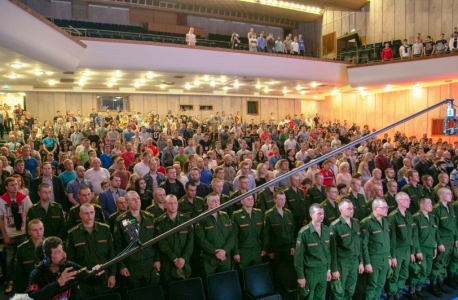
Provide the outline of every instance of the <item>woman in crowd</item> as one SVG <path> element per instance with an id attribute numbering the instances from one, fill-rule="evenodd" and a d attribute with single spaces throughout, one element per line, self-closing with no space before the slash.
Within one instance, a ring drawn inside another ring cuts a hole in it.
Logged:
<path id="1" fill-rule="evenodd" d="M 265 183 L 266 183 L 266 181 L 265 176 L 268 170 L 265 165 L 266 164 L 258 164 L 257 169 L 256 177 L 255 178 L 256 186 L 259 186 Z"/>
<path id="2" fill-rule="evenodd" d="M 135 181 L 135 190 L 138 194 L 140 196 L 141 206 L 141 210 L 146 210 L 147 207 L 153 204 L 153 196 L 152 192 L 148 189 L 146 187 L 146 183 L 144 179 L 142 178 L 137 178 Z"/>
<path id="3" fill-rule="evenodd" d="M 29 191 L 25 186 L 23 178 L 18 174 L 13 174 L 12 177 L 14 177 L 18 183 L 19 190 L 17 191 L 28 196 L 29 195 Z"/>
<path id="4" fill-rule="evenodd" d="M 346 162 L 342 162 L 339 166 L 339 171 L 336 177 L 336 185 L 343 184 L 345 184 L 348 188 L 350 185 L 350 181 L 351 183 L 352 176 L 349 172 L 349 164 Z"/>
<path id="5" fill-rule="evenodd" d="M 361 182 L 362 187 L 371 177 L 371 174 L 369 170 L 369 166 L 367 162 L 365 161 L 361 161 L 358 168 L 358 172 L 361 176 L 362 184 Z"/>
<path id="6" fill-rule="evenodd" d="M 128 185 L 127 183 L 126 191 L 135 191 L 135 183 L 138 178 L 139 180 L 139 176 L 135 173 L 133 173 L 129 178 Z"/>

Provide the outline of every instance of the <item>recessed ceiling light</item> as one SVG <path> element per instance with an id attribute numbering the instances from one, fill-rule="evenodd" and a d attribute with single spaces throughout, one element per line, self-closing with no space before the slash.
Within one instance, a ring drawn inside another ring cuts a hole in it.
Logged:
<path id="1" fill-rule="evenodd" d="M 84 71 L 82 74 L 86 76 L 92 75 L 91 74 L 91 72 L 87 71 Z"/>
<path id="2" fill-rule="evenodd" d="M 0 95 L 6 94 L 4 92 L 0 92 Z"/>
<path id="3" fill-rule="evenodd" d="M 368 94 L 367 93 L 366 91 L 362 91 L 360 92 L 363 97 L 364 97 Z"/>
<path id="4" fill-rule="evenodd" d="M 296 88 L 297 91 L 300 91 L 301 89 L 300 85 L 299 87 L 298 85 Z"/>
<path id="5" fill-rule="evenodd" d="M 261 89 L 263 87 L 259 84 L 257 84 L 256 87 L 257 89 Z"/>
<path id="6" fill-rule="evenodd" d="M 118 79 L 114 77 L 109 80 L 112 82 L 116 82 L 117 80 Z"/>
<path id="7" fill-rule="evenodd" d="M 228 80 L 224 77 L 223 77 L 219 80 L 222 82 L 226 82 Z"/>
<path id="8" fill-rule="evenodd" d="M 419 88 L 421 84 L 422 83 L 416 83 L 418 84 L 414 84 L 413 87 L 414 88 Z"/>
<path id="9" fill-rule="evenodd" d="M 162 89 L 166 88 L 166 85 L 165 84 L 161 84 L 160 87 Z"/>
<path id="10" fill-rule="evenodd" d="M 79 81 L 78 85 L 80 86 L 84 86 L 85 82 L 83 81 Z"/>
<path id="11" fill-rule="evenodd" d="M 56 82 L 54 82 L 56 81 L 52 79 L 48 81 L 48 84 L 51 85 L 55 85 Z"/>
<path id="12" fill-rule="evenodd" d="M 88 79 L 86 77 L 82 77 L 81 76 L 80 81 L 85 81 Z"/>
<path id="13" fill-rule="evenodd" d="M 302 91 L 299 93 L 304 94 L 306 93 L 306 91 Z"/>
<path id="14" fill-rule="evenodd" d="M 50 71 L 45 73 L 48 75 L 51 75 L 55 73 Z"/>
<path id="15" fill-rule="evenodd" d="M 269 81 L 270 86 L 271 85 L 275 84 L 275 81 L 271 80 L 273 81 Z"/>
<path id="16" fill-rule="evenodd" d="M 361 92 L 364 91 L 364 87 L 360 87 L 357 89 Z"/>
<path id="17" fill-rule="evenodd" d="M 155 76 L 151 73 L 149 73 L 145 76 L 150 79 L 154 77 Z"/>
<path id="18" fill-rule="evenodd" d="M 135 84 L 134 82 L 134 87 L 136 88 L 140 87 L 140 85 L 137 81 Z"/>
<path id="19" fill-rule="evenodd" d="M 282 91 L 283 95 L 284 94 L 288 93 L 288 90 L 284 89 Z"/>
<path id="20" fill-rule="evenodd" d="M 10 66 L 14 68 L 18 68 L 22 67 L 22 64 L 18 63 L 11 63 Z"/>
<path id="21" fill-rule="evenodd" d="M 113 85 L 113 83 L 112 82 L 108 82 L 107 85 L 108 87 L 112 87 Z"/>
<path id="22" fill-rule="evenodd" d="M 385 88 L 385 92 L 386 90 L 387 92 L 391 90 L 391 85 L 387 85 Z"/>
<path id="23" fill-rule="evenodd" d="M 123 74 L 119 72 L 116 72 L 115 75 L 116 77 L 120 77 L 124 75 Z"/>
<path id="24" fill-rule="evenodd" d="M 25 96 L 27 94 L 23 92 L 19 92 L 18 94 L 22 96 Z"/>
<path id="25" fill-rule="evenodd" d="M 204 81 L 208 81 L 211 79 L 207 76 L 204 76 L 203 79 Z"/>
<path id="26" fill-rule="evenodd" d="M 267 88 L 265 88 L 264 91 L 266 93 L 270 90 Z"/>
<path id="27" fill-rule="evenodd" d="M 45 73 L 42 71 L 34 71 L 35 76 L 36 75 L 41 75 Z"/>
<path id="28" fill-rule="evenodd" d="M 223 87 L 223 90 L 227 91 L 229 88 L 227 87 Z"/>
<path id="29" fill-rule="evenodd" d="M 240 83 L 236 82 L 232 85 L 236 88 L 240 87 L 239 86 L 239 84 Z"/>
<path id="30" fill-rule="evenodd" d="M 317 85 L 318 84 L 314 82 L 312 83 L 311 84 L 312 87 L 316 87 Z"/>
<path id="31" fill-rule="evenodd" d="M 319 97 L 316 95 L 313 97 L 316 99 Z"/>
<path id="32" fill-rule="evenodd" d="M 193 84 L 196 86 L 198 86 L 200 83 L 200 81 L 196 80 L 195 80 Z"/>
<path id="33" fill-rule="evenodd" d="M 216 82 L 212 81 L 211 83 L 210 81 L 210 86 L 216 86 Z"/>
<path id="34" fill-rule="evenodd" d="M 190 84 L 186 84 L 185 87 L 185 89 L 190 89 L 191 87 L 191 85 Z"/>
<path id="35" fill-rule="evenodd" d="M 18 77 L 18 75 L 14 74 L 10 74 L 8 75 L 5 76 L 12 79 Z"/>
<path id="36" fill-rule="evenodd" d="M 140 78 L 142 79 L 139 79 L 140 84 L 141 83 L 145 83 L 145 79 L 144 78 Z"/>

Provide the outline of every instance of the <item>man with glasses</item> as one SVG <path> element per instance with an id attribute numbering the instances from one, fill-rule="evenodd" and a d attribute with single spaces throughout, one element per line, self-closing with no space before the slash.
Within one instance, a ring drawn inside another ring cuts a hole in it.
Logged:
<path id="1" fill-rule="evenodd" d="M 363 262 L 365 267 L 366 277 L 366 294 L 365 299 L 378 299 L 385 282 L 388 269 L 391 265 L 390 246 L 390 241 L 388 221 L 385 219 L 389 208 L 385 200 L 377 199 L 372 204 L 372 212 L 369 216 L 362 220 L 360 225 L 362 234 L 362 250 Z"/>
<path id="2" fill-rule="evenodd" d="M 416 234 L 417 229 L 412 216 L 408 209 L 411 203 L 409 195 L 403 192 L 399 192 L 395 197 L 399 207 L 388 216 L 388 220 L 390 229 L 390 244 L 392 260 L 391 261 L 393 269 L 393 276 L 389 279 L 388 286 L 388 299 L 399 299 L 401 292 L 404 287 L 409 274 L 409 262 L 414 262 L 418 259 L 421 259 L 421 254 L 419 251 L 418 240 L 414 238 Z M 417 299 L 415 287 L 409 287 L 409 299 Z"/>
<path id="3" fill-rule="evenodd" d="M 338 205 L 341 216 L 331 223 L 330 231 L 331 274 L 333 280 L 340 280 L 343 288 L 343 293 L 333 292 L 334 298 L 339 300 L 342 299 L 351 299 L 355 291 L 358 275 L 364 273 L 364 266 L 361 254 L 361 233 L 359 220 L 353 218 L 354 212 L 354 207 L 352 202 L 347 199 L 342 199 Z"/>

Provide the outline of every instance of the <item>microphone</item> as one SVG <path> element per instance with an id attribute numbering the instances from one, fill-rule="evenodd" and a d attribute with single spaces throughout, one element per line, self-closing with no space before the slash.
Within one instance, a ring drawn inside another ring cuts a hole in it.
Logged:
<path id="1" fill-rule="evenodd" d="M 142 244 L 140 240 L 139 239 L 139 234 L 137 229 L 133 224 L 133 223 L 137 223 L 135 219 L 133 220 L 124 219 L 123 221 L 122 219 L 122 224 L 130 238 L 131 242 L 136 242 L 141 246 Z"/>
<path id="2" fill-rule="evenodd" d="M 443 129 L 443 133 L 446 135 L 454 135 L 458 133 L 458 119 L 456 116 L 456 111 L 453 106 L 453 99 L 446 99 L 449 100 L 448 107 L 446 111 L 446 117 L 444 120 Z M 453 120 L 453 124 L 449 124 L 452 122 Z M 453 127 L 450 126 L 454 125 L 453 126 Z"/>

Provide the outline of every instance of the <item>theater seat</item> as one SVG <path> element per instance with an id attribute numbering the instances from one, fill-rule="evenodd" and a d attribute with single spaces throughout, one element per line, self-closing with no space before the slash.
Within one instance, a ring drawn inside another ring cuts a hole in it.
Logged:
<path id="1" fill-rule="evenodd" d="M 243 300 L 238 276 L 236 271 L 228 271 L 224 272 L 215 274 L 208 276 L 208 294 L 209 300 Z"/>
<path id="2" fill-rule="evenodd" d="M 294 265 L 294 260 L 293 258 L 287 259 L 275 265 L 273 269 L 273 274 L 275 275 L 275 279 L 277 288 L 283 299 L 296 299 L 297 295 L 297 274 Z"/>
<path id="3" fill-rule="evenodd" d="M 201 278 L 192 278 L 190 279 L 173 282 L 169 284 L 169 299 L 178 300 L 204 300 L 206 299 L 203 287 Z"/>
<path id="4" fill-rule="evenodd" d="M 121 297 L 119 293 L 109 293 L 111 294 L 107 294 L 93 297 L 85 299 L 88 300 L 121 300 Z"/>
<path id="5" fill-rule="evenodd" d="M 270 268 L 268 262 L 263 264 L 257 265 L 249 267 L 243 269 L 243 273 L 244 293 L 247 299 L 256 299 L 262 300 L 269 299 L 273 300 L 276 299 L 280 300 L 281 296 L 274 291 L 274 286 L 270 274 Z"/>
<path id="6" fill-rule="evenodd" d="M 131 290 L 126 292 L 126 295 L 125 300 L 141 300 L 145 299 L 154 300 L 165 300 L 163 291 L 162 286 L 158 285 L 152 285 Z M 110 300 L 112 299 L 108 299 L 106 300 Z"/>

